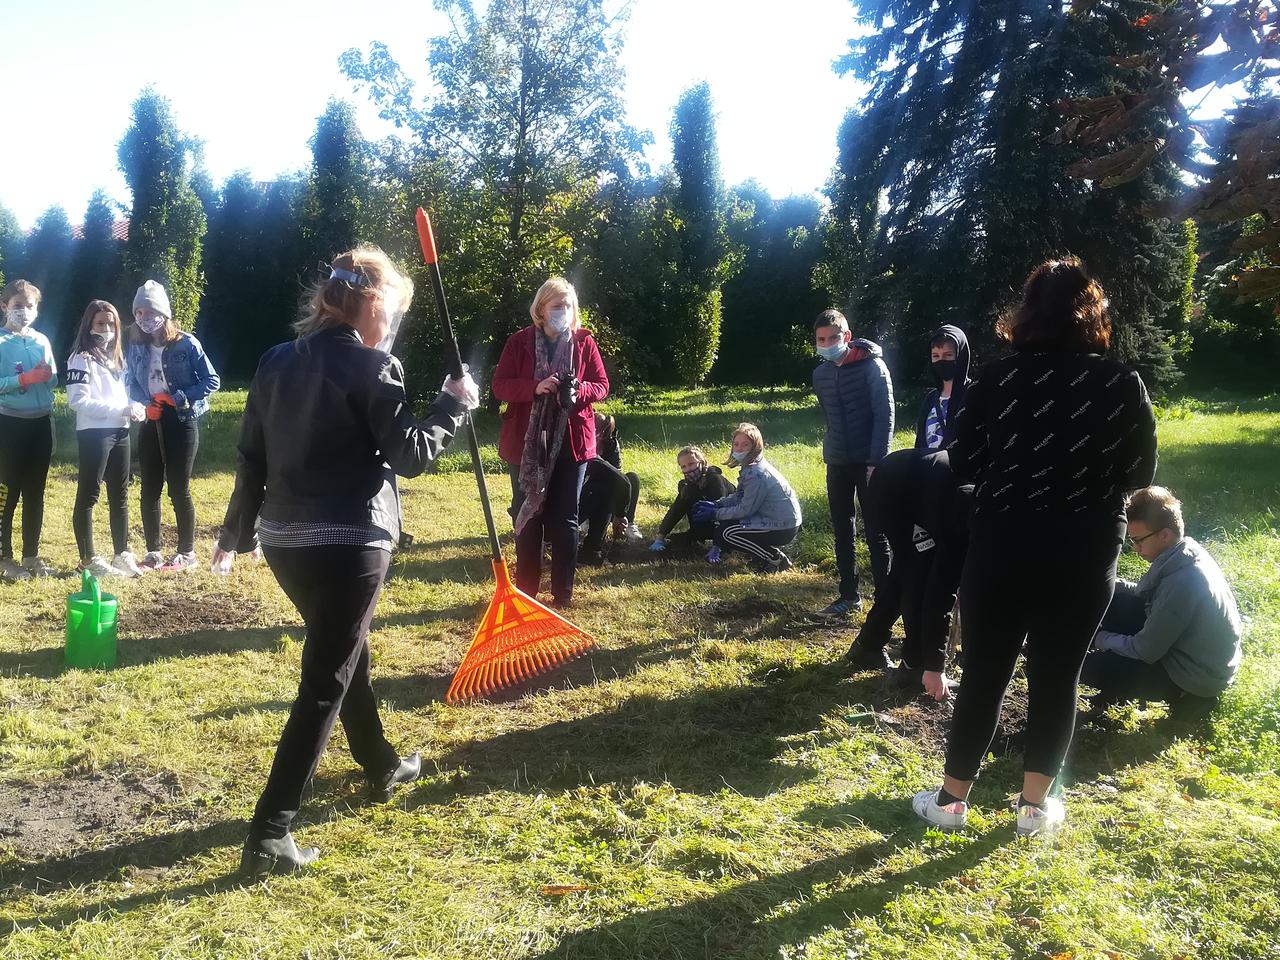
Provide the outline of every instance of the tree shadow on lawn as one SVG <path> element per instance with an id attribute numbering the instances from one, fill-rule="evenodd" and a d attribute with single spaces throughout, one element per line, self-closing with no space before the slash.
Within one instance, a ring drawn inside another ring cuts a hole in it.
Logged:
<path id="1" fill-rule="evenodd" d="M 120 638 L 117 645 L 117 669 L 145 665 L 172 659 L 272 650 L 278 647 L 285 635 L 297 627 L 280 626 L 200 630 L 168 637 L 140 638 Z M 8 676 L 30 676 L 48 679 L 54 678 L 65 672 L 64 647 L 54 646 L 28 651 L 0 651 L 0 674 Z"/>
<path id="2" fill-rule="evenodd" d="M 847 695 L 844 672 L 839 666 L 813 665 L 780 678 L 767 677 L 750 684 L 699 689 L 674 699 L 654 694 L 631 695 L 615 709 L 460 744 L 439 759 L 441 769 L 458 771 L 452 780 L 424 785 L 409 799 L 410 807 L 447 802 L 458 794 L 509 788 L 516 773 L 523 788 L 532 792 L 612 781 L 665 781 L 685 790 L 713 793 L 727 787 L 757 797 L 814 776 L 814 771 L 775 763 L 786 737 L 815 730 L 832 703 Z"/>
<path id="3" fill-rule="evenodd" d="M 783 947 L 794 946 L 829 928 L 846 928 L 852 919 L 877 915 L 912 886 L 934 886 L 973 869 L 998 848 L 1014 838 L 1007 822 L 983 834 L 944 844 L 924 862 L 895 872 L 877 875 L 878 865 L 897 851 L 920 842 L 926 828 L 910 812 L 905 802 L 865 798 L 812 813 L 880 824 L 902 822 L 891 836 L 856 846 L 847 851 L 788 872 L 746 881 L 715 895 L 697 901 L 632 914 L 592 928 L 570 933 L 539 959 L 587 957 L 665 960 L 717 957 L 778 957 Z"/>

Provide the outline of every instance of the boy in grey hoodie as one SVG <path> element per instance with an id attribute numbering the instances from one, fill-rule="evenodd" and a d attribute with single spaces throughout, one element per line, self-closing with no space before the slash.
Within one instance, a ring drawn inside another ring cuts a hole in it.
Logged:
<path id="1" fill-rule="evenodd" d="M 894 405 L 891 379 L 879 346 L 868 340 L 853 338 L 845 316 L 831 308 L 821 313 L 814 323 L 815 348 L 822 361 L 813 373 L 813 387 L 826 424 L 823 446 L 829 506 L 833 526 L 834 549 L 839 575 L 839 597 L 817 615 L 826 618 L 844 618 L 861 605 L 854 549 L 857 517 L 855 494 L 863 512 L 875 583 L 879 583 L 888 565 L 888 539 L 876 529 L 875 518 L 868 512 L 867 485 L 876 465 L 888 454 L 894 427 Z"/>
<path id="2" fill-rule="evenodd" d="M 1149 569 L 1136 584 L 1118 580 L 1116 594 L 1083 667 L 1081 682 L 1099 689 L 1102 704 L 1134 699 L 1167 701 L 1174 709 L 1208 708 L 1233 680 L 1240 664 L 1242 625 L 1234 595 L 1216 562 L 1200 544 L 1185 535 L 1180 501 L 1166 488 L 1154 486 L 1135 492 L 1127 504 L 1128 538 L 1135 551 L 1150 563 Z"/>

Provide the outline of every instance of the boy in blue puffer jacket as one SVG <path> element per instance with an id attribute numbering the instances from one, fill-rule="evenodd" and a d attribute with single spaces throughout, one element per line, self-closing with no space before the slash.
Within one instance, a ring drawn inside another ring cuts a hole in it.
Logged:
<path id="1" fill-rule="evenodd" d="M 855 495 L 864 515 L 874 580 L 878 585 L 888 565 L 888 540 L 876 529 L 875 518 L 868 509 L 868 483 L 874 468 L 889 451 L 894 425 L 894 404 L 891 379 L 879 346 L 869 340 L 853 339 L 846 316 L 832 308 L 821 313 L 814 324 L 815 348 L 822 360 L 813 373 L 813 387 L 826 424 L 823 446 L 828 498 L 833 527 L 835 556 L 839 573 L 839 596 L 817 615 L 824 618 L 844 618 L 861 606 L 854 549 L 857 518 Z"/>

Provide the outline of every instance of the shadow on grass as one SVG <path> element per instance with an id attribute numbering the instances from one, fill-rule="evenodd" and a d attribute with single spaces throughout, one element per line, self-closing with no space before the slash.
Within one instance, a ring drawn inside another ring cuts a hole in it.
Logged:
<path id="1" fill-rule="evenodd" d="M 447 802 L 456 795 L 509 787 L 516 780 L 529 792 L 636 779 L 668 782 L 681 789 L 714 794 L 727 785 L 742 793 L 759 797 L 814 776 L 813 770 L 776 764 L 785 737 L 814 730 L 832 703 L 849 695 L 843 668 L 837 665 L 815 665 L 775 678 L 763 675 L 751 684 L 700 689 L 676 698 L 646 693 L 629 697 L 615 709 L 458 745 L 438 760 L 441 769 L 459 771 L 454 780 L 423 785 L 410 800 L 410 806 Z M 657 642 L 645 652 L 656 657 L 674 654 Z M 636 654 L 619 651 L 628 660 Z"/>
<path id="2" fill-rule="evenodd" d="M 288 632 L 298 628 L 281 625 L 230 630 L 226 629 L 199 630 L 170 637 L 140 639 L 120 638 L 117 648 L 117 668 L 140 666 L 172 659 L 275 649 Z M 21 652 L 0 652 L 0 674 L 14 676 L 24 675 L 49 679 L 65 672 L 64 647 L 56 646 Z"/>
<path id="3" fill-rule="evenodd" d="M 914 885 L 933 886 L 971 870 L 1013 836 L 1007 824 L 983 834 L 950 841 L 922 863 L 895 872 L 879 873 L 883 861 L 902 848 L 916 844 L 924 834 L 923 824 L 907 823 L 888 838 L 872 841 L 795 870 L 743 882 L 711 897 L 680 905 L 648 910 L 568 935 L 539 958 L 625 958 L 629 960 L 681 960 L 712 957 L 778 957 L 783 947 L 793 947 L 828 928 L 846 928 L 853 918 L 875 916 Z M 868 822 L 884 823 L 890 814 L 885 801 L 861 799 L 822 812 Z M 894 812 L 900 820 L 905 801 L 894 801 Z"/>

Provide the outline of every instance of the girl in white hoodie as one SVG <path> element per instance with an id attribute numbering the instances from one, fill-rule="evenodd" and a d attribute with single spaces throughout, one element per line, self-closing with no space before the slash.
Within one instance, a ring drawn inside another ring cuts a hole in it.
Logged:
<path id="1" fill-rule="evenodd" d="M 145 405 L 130 401 L 125 387 L 120 318 L 115 306 L 101 299 L 89 303 L 81 322 L 67 372 L 67 403 L 75 411 L 79 459 L 79 482 L 73 514 L 73 528 L 81 560 L 80 569 L 87 569 L 96 576 L 139 576 L 142 572 L 129 549 L 127 494 L 130 470 L 130 421 L 141 422 L 146 416 Z M 105 478 L 107 487 L 111 531 L 115 556 L 111 562 L 94 551 L 92 514 Z"/>

